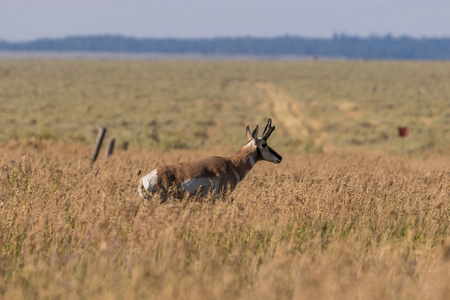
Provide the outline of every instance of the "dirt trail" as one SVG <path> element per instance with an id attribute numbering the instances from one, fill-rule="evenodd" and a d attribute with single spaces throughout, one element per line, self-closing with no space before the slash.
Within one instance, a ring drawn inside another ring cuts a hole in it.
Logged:
<path id="1" fill-rule="evenodd" d="M 304 104 L 293 98 L 278 87 L 270 83 L 264 82 L 256 83 L 256 87 L 262 91 L 266 96 L 267 109 L 269 113 L 276 121 L 276 126 L 280 128 L 284 135 L 307 137 L 317 142 L 322 142 L 324 138 L 324 134 L 322 130 L 322 122 L 319 120 L 307 118 L 303 115 L 302 110 Z"/>

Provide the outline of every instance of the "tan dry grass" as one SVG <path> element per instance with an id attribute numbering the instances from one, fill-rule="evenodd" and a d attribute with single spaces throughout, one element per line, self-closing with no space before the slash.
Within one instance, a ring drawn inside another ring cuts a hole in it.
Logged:
<path id="1" fill-rule="evenodd" d="M 243 61 L 235 62 L 193 61 L 157 61 L 31 60 L 0 60 L 0 142 L 35 137 L 62 142 L 91 144 L 100 125 L 107 127 L 109 136 L 116 138 L 119 147 L 128 143 L 133 146 L 171 149 L 175 148 L 198 149 L 239 144 L 245 126 L 265 123 L 268 117 L 274 117 L 274 123 L 281 128 L 275 137 L 277 144 L 296 152 L 318 152 L 336 148 L 352 147 L 393 152 L 399 151 L 400 145 L 397 136 L 397 126 L 408 126 L 410 134 L 405 146 L 407 151 L 418 153 L 435 149 L 444 149 L 450 147 L 450 62 L 320 61 Z"/>
<path id="2" fill-rule="evenodd" d="M 160 204 L 155 200 L 143 206 L 136 193 L 136 168 L 148 171 L 161 162 L 185 161 L 208 154 L 233 154 L 204 151 L 119 151 L 108 161 L 102 159 L 92 168 L 87 164 L 91 148 L 35 140 L 3 144 L 0 151 L 2 196 L 0 208 L 0 296 L 6 299 L 41 298 L 84 299 L 88 298 L 207 299 L 447 299 L 450 292 L 450 185 L 449 156 L 430 155 L 425 159 L 364 154 L 314 154 L 302 155 L 285 153 L 282 165 L 259 163 L 233 193 L 221 201 L 205 200 L 201 202 L 186 200 Z"/>

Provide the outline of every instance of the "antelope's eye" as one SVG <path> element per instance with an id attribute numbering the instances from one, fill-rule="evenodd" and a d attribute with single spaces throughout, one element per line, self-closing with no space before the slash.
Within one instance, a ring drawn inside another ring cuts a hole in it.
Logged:
<path id="1" fill-rule="evenodd" d="M 260 146 L 265 147 L 267 146 L 267 144 L 263 144 Z"/>

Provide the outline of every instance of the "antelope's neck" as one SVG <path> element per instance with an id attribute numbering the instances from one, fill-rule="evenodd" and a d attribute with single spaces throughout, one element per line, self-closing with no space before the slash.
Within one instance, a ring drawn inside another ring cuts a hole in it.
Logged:
<path id="1" fill-rule="evenodd" d="M 234 156 L 230 158 L 233 170 L 238 176 L 240 182 L 248 173 L 256 163 L 258 161 L 257 156 L 257 151 L 250 146 L 246 145 Z"/>

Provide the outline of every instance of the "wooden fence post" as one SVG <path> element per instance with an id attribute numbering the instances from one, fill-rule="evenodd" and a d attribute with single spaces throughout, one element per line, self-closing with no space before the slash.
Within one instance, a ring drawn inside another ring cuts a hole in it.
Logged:
<path id="1" fill-rule="evenodd" d="M 110 157 L 113 153 L 114 148 L 115 144 L 115 140 L 114 138 L 110 140 L 106 151 L 106 158 Z"/>
<path id="2" fill-rule="evenodd" d="M 92 154 L 91 163 L 91 165 L 93 165 L 97 158 L 102 142 L 106 132 L 106 128 L 102 127 L 101 127 L 98 132 L 98 133 L 94 150 Z"/>

